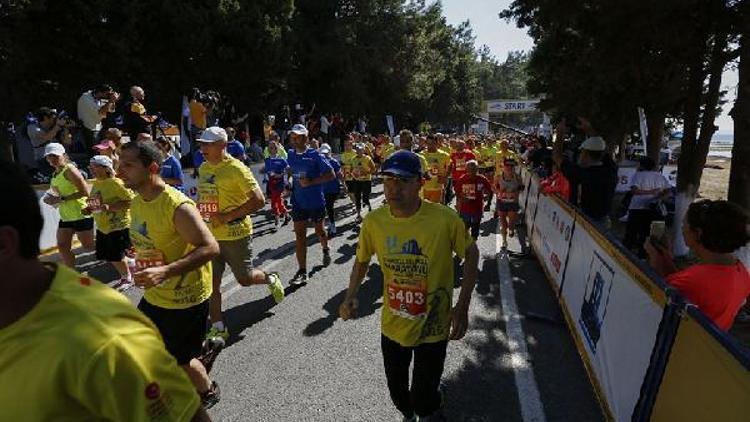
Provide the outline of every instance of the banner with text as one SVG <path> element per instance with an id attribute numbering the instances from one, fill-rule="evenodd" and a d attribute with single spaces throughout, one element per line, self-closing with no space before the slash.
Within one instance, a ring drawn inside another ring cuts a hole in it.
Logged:
<path id="1" fill-rule="evenodd" d="M 572 209 L 556 196 L 540 194 L 537 203 L 536 217 L 534 221 L 534 229 L 531 239 L 531 243 L 549 279 L 554 282 L 558 290 L 562 282 L 567 257 L 575 219 L 575 214 Z"/>

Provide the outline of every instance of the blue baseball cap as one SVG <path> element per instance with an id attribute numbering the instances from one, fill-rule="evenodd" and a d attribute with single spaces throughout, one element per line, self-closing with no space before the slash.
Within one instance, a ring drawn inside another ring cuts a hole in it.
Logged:
<path id="1" fill-rule="evenodd" d="M 380 173 L 384 175 L 392 175 L 409 178 L 412 177 L 418 177 L 422 175 L 421 163 L 419 157 L 411 151 L 402 150 L 394 153 L 387 159 L 383 163 Z"/>

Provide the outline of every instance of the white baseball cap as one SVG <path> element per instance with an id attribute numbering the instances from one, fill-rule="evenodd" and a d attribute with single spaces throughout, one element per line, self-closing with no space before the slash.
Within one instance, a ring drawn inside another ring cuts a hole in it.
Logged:
<path id="1" fill-rule="evenodd" d="M 226 132 L 222 127 L 213 126 L 204 130 L 196 140 L 196 141 L 206 143 L 214 143 L 220 141 L 226 142 L 228 140 L 228 136 Z"/>
<path id="2" fill-rule="evenodd" d="M 90 164 L 94 164 L 111 169 L 112 171 L 113 169 L 113 161 L 109 157 L 102 155 L 95 155 L 97 156 L 93 156 L 90 160 Z"/>
<path id="3" fill-rule="evenodd" d="M 329 144 L 328 143 L 324 143 L 320 146 L 319 151 L 320 153 L 327 154 L 331 153 L 331 148 Z"/>
<path id="4" fill-rule="evenodd" d="M 49 155 L 63 156 L 66 152 L 66 151 L 63 145 L 59 143 L 50 143 L 45 146 L 44 153 L 45 157 Z"/>
<path id="5" fill-rule="evenodd" d="M 308 131 L 306 127 L 304 125 L 300 124 L 296 124 L 292 127 L 291 132 L 298 135 L 302 135 L 306 136 L 308 135 Z"/>
<path id="6" fill-rule="evenodd" d="M 579 149 L 597 152 L 601 152 L 606 150 L 606 142 L 601 137 L 597 136 L 587 138 L 581 145 Z"/>

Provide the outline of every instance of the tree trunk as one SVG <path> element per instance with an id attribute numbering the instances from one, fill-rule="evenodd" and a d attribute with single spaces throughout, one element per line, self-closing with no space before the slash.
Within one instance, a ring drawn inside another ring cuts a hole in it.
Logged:
<path id="1" fill-rule="evenodd" d="M 666 115 L 664 111 L 658 110 L 647 110 L 647 126 L 648 130 L 647 143 L 647 149 L 646 153 L 648 157 L 652 159 L 657 163 L 659 163 L 660 152 L 662 145 L 662 139 L 664 134 L 665 124 L 665 119 Z"/>
<path id="2" fill-rule="evenodd" d="M 734 138 L 729 185 L 728 200 L 742 206 L 745 210 L 750 211 L 750 37 L 750 28 L 745 28 L 740 44 L 739 78 L 737 96 L 732 115 L 734 122 Z"/>

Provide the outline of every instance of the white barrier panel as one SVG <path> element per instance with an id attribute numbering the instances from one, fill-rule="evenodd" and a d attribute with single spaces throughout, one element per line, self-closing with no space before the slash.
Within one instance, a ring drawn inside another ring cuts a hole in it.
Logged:
<path id="1" fill-rule="evenodd" d="M 60 218 L 59 213 L 57 209 L 43 202 L 41 199 L 44 195 L 46 191 L 46 188 L 34 188 L 38 199 L 41 212 L 44 222 L 43 228 L 39 240 L 39 247 L 42 253 L 48 252 L 57 246 L 56 238 L 56 233 Z"/>
<path id="2" fill-rule="evenodd" d="M 531 239 L 531 244 L 541 262 L 549 279 L 554 282 L 558 290 L 562 281 L 575 219 L 575 213 L 557 197 L 540 193 L 537 204 L 536 217 L 534 221 L 534 228 Z"/>
<path id="3" fill-rule="evenodd" d="M 583 218 L 583 217 L 578 216 L 572 238 L 562 295 L 565 310 L 569 325 L 575 328 L 575 335 L 579 350 L 585 352 L 584 360 L 595 380 L 595 387 L 608 406 L 615 421 L 629 421 L 640 395 L 640 390 L 649 364 L 663 312 L 664 301 L 663 294 L 655 285 L 650 290 L 655 296 L 661 294 L 661 299 L 653 298 L 640 283 L 649 283 L 644 276 L 638 281 L 632 273 L 632 264 L 604 238 Z"/>
<path id="4" fill-rule="evenodd" d="M 519 175 L 524 186 L 524 188 L 519 194 L 519 203 L 523 213 L 525 211 L 526 201 L 528 197 L 531 173 L 527 169 L 525 166 L 520 166 L 520 170 Z"/>
<path id="5" fill-rule="evenodd" d="M 534 218 L 534 214 L 536 210 L 537 202 L 537 197 L 539 193 L 539 180 L 536 175 L 532 175 L 530 179 L 529 185 L 526 190 L 527 190 L 528 198 L 526 204 L 526 208 L 524 211 L 524 216 L 527 228 L 528 233 L 531 234 L 533 229 Z"/>

